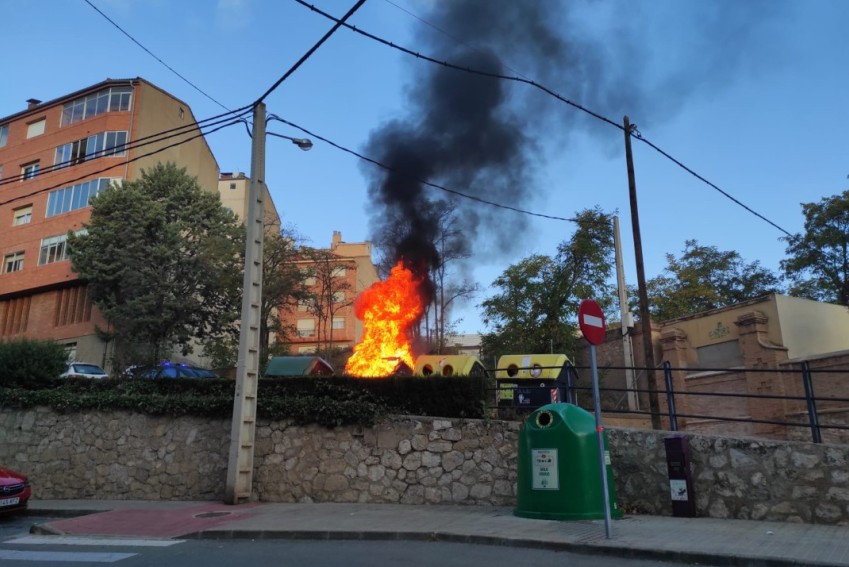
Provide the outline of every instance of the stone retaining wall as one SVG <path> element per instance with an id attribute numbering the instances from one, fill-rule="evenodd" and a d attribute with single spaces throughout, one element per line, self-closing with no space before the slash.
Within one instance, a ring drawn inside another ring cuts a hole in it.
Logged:
<path id="1" fill-rule="evenodd" d="M 260 501 L 311 501 L 507 505 L 515 504 L 519 422 L 394 417 L 373 428 L 296 426 L 283 422 L 259 421 L 256 433 L 254 491 Z M 223 500 L 229 449 L 230 421 L 195 418 L 169 418 L 117 412 L 63 414 L 44 408 L 22 411 L 0 409 L 0 463 L 29 475 L 37 498 L 166 499 Z M 822 523 L 849 523 L 849 446 L 690 435 L 697 511 L 701 516 Z M 662 431 L 609 428 L 608 433 L 619 503 L 627 513 L 671 514 Z"/>

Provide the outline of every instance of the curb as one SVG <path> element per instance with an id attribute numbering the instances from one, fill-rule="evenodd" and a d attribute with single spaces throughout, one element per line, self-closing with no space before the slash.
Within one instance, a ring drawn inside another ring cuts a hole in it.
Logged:
<path id="1" fill-rule="evenodd" d="M 708 564 L 718 567 L 831 567 L 828 563 L 810 562 L 801 563 L 794 560 L 728 556 L 697 552 L 646 549 L 564 542 L 552 542 L 495 536 L 466 535 L 438 532 L 351 531 L 302 530 L 285 531 L 253 530 L 207 530 L 184 535 L 179 539 L 210 540 L 273 540 L 332 541 L 348 540 L 365 541 L 405 541 L 458 543 L 536 549 L 569 552 L 584 555 L 599 555 L 611 557 L 697 564 Z"/>

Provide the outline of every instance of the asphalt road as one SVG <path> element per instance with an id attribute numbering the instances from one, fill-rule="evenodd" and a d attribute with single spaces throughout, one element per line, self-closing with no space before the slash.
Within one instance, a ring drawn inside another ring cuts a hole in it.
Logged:
<path id="1" fill-rule="evenodd" d="M 70 567 L 102 567 L 111 563 L 121 567 L 226 567 L 246 565 L 253 567 L 387 567 L 392 566 L 415 567 L 640 567 L 682 567 L 686 564 L 636 560 L 575 554 L 535 549 L 438 542 L 368 541 L 212 540 L 139 540 L 108 538 L 71 538 L 29 535 L 29 528 L 34 523 L 44 523 L 51 518 L 27 517 L 0 518 L 0 563 L 5 567 L 37 567 L 41 565 L 66 565 Z"/>

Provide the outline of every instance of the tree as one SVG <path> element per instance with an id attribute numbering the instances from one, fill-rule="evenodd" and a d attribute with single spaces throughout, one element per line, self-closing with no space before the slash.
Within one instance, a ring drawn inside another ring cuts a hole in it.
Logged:
<path id="1" fill-rule="evenodd" d="M 425 239 L 438 256 L 438 261 L 428 269 L 434 292 L 430 302 L 427 306 L 418 331 L 426 338 L 431 352 L 441 353 L 445 347 L 447 338 L 457 322 L 450 317 L 451 310 L 458 302 L 470 299 L 480 291 L 480 287 L 469 278 L 457 273 L 455 269 L 471 256 L 470 241 L 465 232 L 466 228 L 457 214 L 457 203 L 452 200 L 438 200 L 420 204 L 425 210 L 417 211 L 421 217 L 428 219 L 428 235 L 416 234 Z M 381 252 L 377 264 L 378 272 L 382 278 L 386 278 L 398 259 L 396 255 L 396 245 L 408 237 L 411 227 L 400 218 L 394 222 L 386 222 L 376 239 L 376 247 Z"/>
<path id="2" fill-rule="evenodd" d="M 450 319 L 451 308 L 458 302 L 471 298 L 480 291 L 479 286 L 469 278 L 458 278 L 452 268 L 471 256 L 468 241 L 456 211 L 456 204 L 452 201 L 438 202 L 436 218 L 437 228 L 433 244 L 439 256 L 439 261 L 431 270 L 431 278 L 434 284 L 433 300 L 426 310 L 424 322 L 431 351 L 435 353 L 442 353 L 455 322 Z M 430 327 L 431 319 L 433 324 L 432 331 Z"/>
<path id="3" fill-rule="evenodd" d="M 482 337 L 483 357 L 488 358 L 510 353 L 523 353 L 532 354 L 553 352 L 572 353 L 576 351 L 577 310 L 581 300 L 590 297 L 595 298 L 608 311 L 616 298 L 615 289 L 610 283 L 614 262 L 612 217 L 595 208 L 582 211 L 575 217 L 578 227 L 570 240 L 560 243 L 555 258 L 545 255 L 532 255 L 509 268 L 491 284 L 499 292 L 482 302 L 484 323 L 494 330 Z"/>
<path id="4" fill-rule="evenodd" d="M 747 264 L 736 251 L 722 251 L 712 246 L 700 246 L 696 240 L 687 240 L 680 258 L 666 253 L 667 265 L 663 274 L 650 280 L 646 284 L 652 318 L 659 321 L 668 320 L 734 304 L 772 293 L 780 293 L 782 289 L 777 275 L 760 265 L 759 260 Z"/>
<path id="5" fill-rule="evenodd" d="M 263 368 L 272 354 L 284 354 L 288 351 L 286 339 L 296 331 L 292 325 L 284 326 L 280 315 L 293 309 L 301 301 L 307 299 L 307 292 L 304 284 L 305 276 L 298 267 L 297 261 L 301 256 L 300 244 L 301 240 L 293 227 L 280 228 L 276 225 L 267 227 L 263 245 L 263 274 L 262 297 L 260 305 L 260 364 Z M 217 368 L 233 367 L 237 364 L 240 326 L 239 322 L 241 306 L 238 305 L 233 317 L 233 323 L 224 328 L 221 333 L 204 342 L 204 354 L 212 358 L 212 365 Z"/>
<path id="6" fill-rule="evenodd" d="M 318 319 L 317 339 L 317 353 L 326 354 L 333 352 L 333 320 L 338 313 L 353 303 L 353 299 L 348 293 L 353 287 L 347 278 L 347 271 L 355 269 L 354 263 L 326 250 L 304 247 L 301 251 L 302 257 L 309 262 L 302 274 L 314 280 L 314 284 L 306 291 L 302 300 L 308 311 Z"/>
<path id="7" fill-rule="evenodd" d="M 802 208 L 805 219 L 804 233 L 784 238 L 788 245 L 786 252 L 789 258 L 781 262 L 781 267 L 791 283 L 790 294 L 820 301 L 849 305 L 849 189 L 841 194 L 824 198 L 818 203 L 802 203 Z"/>
<path id="8" fill-rule="evenodd" d="M 193 177 L 171 162 L 142 172 L 141 178 L 112 187 L 92 199 L 91 217 L 82 234 L 68 236 L 73 269 L 87 282 L 91 298 L 109 323 L 116 342 L 116 364 L 155 362 L 171 348 L 178 348 L 185 353 L 191 352 L 193 339 L 205 339 L 233 321 L 234 305 L 238 304 L 242 269 L 240 251 L 243 229 L 229 210 L 222 207 L 217 193 L 204 191 Z M 146 346 L 144 358 L 129 354 L 132 345 Z"/>

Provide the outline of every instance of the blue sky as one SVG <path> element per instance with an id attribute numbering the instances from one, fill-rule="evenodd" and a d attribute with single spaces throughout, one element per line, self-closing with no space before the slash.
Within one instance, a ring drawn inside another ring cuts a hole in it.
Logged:
<path id="1" fill-rule="evenodd" d="M 571 49 L 564 57 L 549 60 L 539 51 L 530 59 L 516 42 L 517 24 L 479 39 L 443 26 L 431 9 L 442 4 L 425 0 L 369 0 L 349 21 L 357 27 L 423 54 L 448 58 L 452 46 L 485 45 L 505 62 L 505 74 L 525 76 L 619 124 L 626 113 L 644 137 L 780 227 L 794 234 L 804 226 L 800 205 L 847 190 L 849 169 L 849 33 L 849 3 L 841 0 L 680 2 L 669 0 L 542 2 L 549 25 Z M 230 109 L 247 105 L 266 90 L 328 30 L 332 23 L 292 0 L 90 0 L 172 68 Z M 199 120 L 224 111 L 124 36 L 83 0 L 0 0 L 0 17 L 5 25 L 0 116 L 24 110 L 28 98 L 48 100 L 108 78 L 143 77 L 189 103 Z M 566 219 L 579 210 L 596 206 L 620 214 L 626 278 L 631 285 L 636 281 L 622 132 L 532 88 L 511 82 L 506 88 L 513 116 L 522 126 L 530 166 L 521 188 L 504 204 Z M 409 120 L 422 75 L 432 65 L 342 28 L 266 99 L 269 111 L 354 151 L 365 153 L 371 134 L 393 120 Z M 737 250 L 744 259 L 776 271 L 784 254 L 783 233 L 698 180 L 636 139 L 633 145 L 646 277 L 656 277 L 666 265 L 665 253 L 680 254 L 687 238 L 724 250 Z M 335 229 L 350 243 L 369 239 L 375 205 L 368 192 L 373 167 L 317 139 L 311 152 L 301 152 L 284 140 L 268 138 L 266 179 L 280 215 L 316 246 L 327 246 Z M 536 217 L 517 218 L 518 213 L 496 209 L 463 227 L 477 252 L 469 263 L 470 274 L 485 288 L 508 266 L 533 253 L 551 254 L 574 230 L 572 223 Z M 208 140 L 222 171 L 250 171 L 250 141 L 242 126 L 213 133 Z M 476 305 L 484 294 L 457 312 L 460 332 L 483 331 Z M 340 17 L 354 2 L 311 0 L 317 7 Z M 285 135 L 303 135 L 289 126 L 272 122 L 268 129 Z M 512 246 L 488 246 L 506 235 Z"/>

